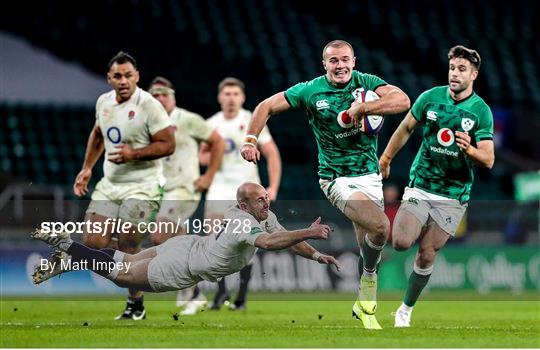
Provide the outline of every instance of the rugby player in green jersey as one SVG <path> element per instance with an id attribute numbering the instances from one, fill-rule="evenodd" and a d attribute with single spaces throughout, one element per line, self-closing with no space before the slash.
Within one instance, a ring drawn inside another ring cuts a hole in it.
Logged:
<path id="1" fill-rule="evenodd" d="M 394 221 L 392 236 L 392 242 L 395 250 L 407 250 L 419 238 L 419 248 L 403 302 L 397 311 L 395 317 L 395 327 L 409 327 L 413 307 L 431 275 L 437 253 L 454 234 L 466 210 L 474 177 L 473 165 L 490 168 L 494 165 L 493 118 L 489 107 L 473 90 L 473 84 L 478 75 L 481 59 L 477 51 L 461 46 L 455 46 L 448 52 L 449 64 L 448 79 L 449 85 L 432 88 L 421 94 L 391 138 L 379 162 L 383 177 L 389 177 L 391 161 L 399 150 L 403 147 L 416 127 L 421 125 L 423 129 L 422 143 L 410 170 L 410 182 L 404 193 L 402 203 Z"/>
<path id="2" fill-rule="evenodd" d="M 379 77 L 354 70 L 355 62 L 354 50 L 347 41 L 335 40 L 324 46 L 322 63 L 326 74 L 307 82 L 299 83 L 262 101 L 256 108 L 247 130 L 247 135 L 241 154 L 248 161 L 257 162 L 261 156 L 256 146 L 258 136 L 265 125 L 269 116 L 283 112 L 292 108 L 301 108 L 306 112 L 318 146 L 320 187 L 331 203 L 338 208 L 352 221 L 363 260 L 358 269 L 361 276 L 358 297 L 353 306 L 353 315 L 361 320 L 366 329 L 381 329 L 375 317 L 377 282 L 376 266 L 389 233 L 390 222 L 383 211 L 382 179 L 380 174 L 376 152 L 377 136 L 362 133 L 358 125 L 360 118 L 366 114 L 384 115 L 395 114 L 406 111 L 410 106 L 410 101 L 406 94 L 398 88 L 388 84 Z M 357 101 L 362 92 L 372 90 L 380 96 L 379 100 L 363 103 Z"/>

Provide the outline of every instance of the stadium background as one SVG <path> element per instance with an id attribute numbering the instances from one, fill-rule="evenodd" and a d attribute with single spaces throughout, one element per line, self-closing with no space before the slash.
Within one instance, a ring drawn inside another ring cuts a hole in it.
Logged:
<path id="1" fill-rule="evenodd" d="M 106 281 L 79 272 L 39 287 L 31 286 L 28 272 L 44 252 L 43 247 L 27 241 L 28 230 L 41 221 L 80 220 L 88 201 L 75 199 L 71 191 L 72 182 L 82 163 L 86 141 L 94 121 L 94 104 L 99 94 L 108 90 L 105 79 L 107 61 L 119 50 L 129 51 L 138 61 L 143 89 L 155 75 L 164 75 L 175 83 L 178 105 L 208 117 L 217 111 L 216 85 L 225 76 L 235 76 L 246 82 L 246 108 L 252 110 L 261 99 L 296 83 L 322 75 L 321 48 L 333 38 L 347 39 L 355 49 L 358 70 L 373 73 L 402 88 L 413 101 L 423 90 L 446 83 L 448 48 L 459 43 L 479 50 L 484 62 L 474 89 L 491 106 L 495 121 L 496 164 L 492 171 L 477 169 L 470 210 L 459 237 L 444 249 L 430 287 L 450 289 L 474 289 L 478 291 L 539 289 L 538 216 L 540 149 L 538 138 L 540 131 L 540 85 L 539 4 L 519 1 L 505 2 L 468 1 L 348 2 L 318 7 L 307 1 L 283 2 L 275 0 L 179 1 L 141 1 L 68 3 L 57 1 L 32 3 L 16 2 L 0 14 L 1 74 L 0 89 L 0 241 L 2 294 L 105 293 L 120 292 Z M 304 224 L 319 213 L 338 228 L 330 241 L 319 246 L 338 255 L 345 265 L 342 274 L 291 258 L 287 253 L 260 254 L 253 282 L 254 289 L 277 290 L 335 289 L 349 291 L 356 289 L 356 246 L 351 229 L 336 210 L 329 206 L 318 188 L 316 146 L 304 114 L 296 111 L 272 118 L 269 125 L 284 160 L 278 209 L 291 228 Z M 385 290 L 403 290 L 411 265 L 412 252 L 396 254 L 389 249 L 385 252 L 381 287 Z M 407 184 L 408 170 L 419 144 L 418 132 L 393 162 L 391 182 L 401 189 Z M 380 153 L 402 116 L 387 118 L 379 139 Z M 92 184 L 102 176 L 100 163 L 95 167 Z"/>

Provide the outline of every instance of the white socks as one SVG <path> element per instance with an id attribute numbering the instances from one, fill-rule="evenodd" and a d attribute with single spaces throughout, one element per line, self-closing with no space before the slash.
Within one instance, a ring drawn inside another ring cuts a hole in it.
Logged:
<path id="1" fill-rule="evenodd" d="M 399 308 L 399 310 L 406 311 L 404 312 L 411 313 L 413 309 L 414 308 L 406 305 L 407 304 L 402 303 Z"/>

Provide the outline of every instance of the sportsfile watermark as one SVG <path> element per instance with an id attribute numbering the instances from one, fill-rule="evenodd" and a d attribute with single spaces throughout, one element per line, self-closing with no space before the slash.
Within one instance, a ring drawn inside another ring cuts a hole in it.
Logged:
<path id="1" fill-rule="evenodd" d="M 52 237 L 56 237 L 59 233 L 78 234 L 95 234 L 104 236 L 110 233 L 125 234 L 137 234 L 135 233 L 149 234 L 165 232 L 177 232 L 181 229 L 185 229 L 187 234 L 206 234 L 219 233 L 230 226 L 234 233 L 247 233 L 251 232 L 252 226 L 251 220 L 231 219 L 185 219 L 179 218 L 174 222 L 170 221 L 148 222 L 140 222 L 135 224 L 120 218 L 107 218 L 105 221 L 99 222 L 89 220 L 80 222 L 42 222 L 39 229 L 46 233 L 50 233 Z"/>

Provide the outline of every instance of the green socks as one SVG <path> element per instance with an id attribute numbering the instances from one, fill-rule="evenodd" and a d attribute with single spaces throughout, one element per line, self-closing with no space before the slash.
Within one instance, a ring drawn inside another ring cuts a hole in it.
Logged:
<path id="1" fill-rule="evenodd" d="M 418 299 L 422 291 L 427 284 L 431 275 L 433 271 L 433 265 L 425 269 L 421 269 L 415 265 L 413 271 L 409 277 L 408 286 L 403 300 L 404 304 L 410 307 L 413 307 Z"/>
<path id="2" fill-rule="evenodd" d="M 364 243 L 361 248 L 361 254 L 360 254 L 358 267 L 360 276 L 362 276 L 364 269 L 369 272 L 376 273 L 377 266 L 380 260 L 381 252 L 384 247 L 384 245 L 379 246 L 372 243 L 366 235 L 364 238 Z"/>

